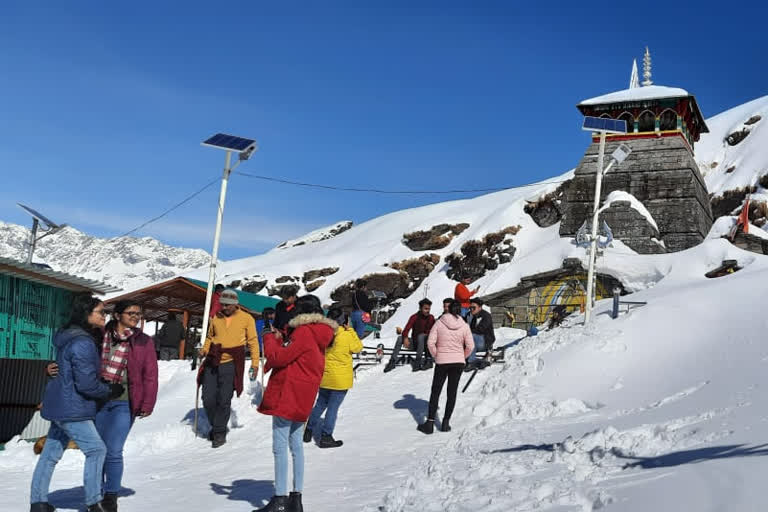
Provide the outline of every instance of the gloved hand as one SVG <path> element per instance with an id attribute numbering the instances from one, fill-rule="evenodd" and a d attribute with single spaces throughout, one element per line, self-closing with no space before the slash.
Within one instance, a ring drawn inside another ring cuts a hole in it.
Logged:
<path id="1" fill-rule="evenodd" d="M 111 383 L 113 384 L 109 384 L 110 388 L 110 394 L 108 398 L 113 399 L 117 398 L 124 393 L 125 389 L 125 388 L 122 384 L 116 383 Z"/>
<path id="2" fill-rule="evenodd" d="M 255 381 L 257 377 L 257 368 L 251 367 L 249 370 L 249 378 L 251 382 Z"/>

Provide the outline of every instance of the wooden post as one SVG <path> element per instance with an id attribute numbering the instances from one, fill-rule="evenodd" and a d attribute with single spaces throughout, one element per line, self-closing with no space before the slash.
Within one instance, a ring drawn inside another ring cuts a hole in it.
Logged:
<path id="1" fill-rule="evenodd" d="M 185 310 L 183 312 L 183 321 L 182 321 L 185 331 L 185 336 L 180 340 L 179 345 L 179 359 L 181 360 L 185 359 L 184 354 L 185 354 L 186 336 L 187 331 L 189 323 L 189 311 Z"/>

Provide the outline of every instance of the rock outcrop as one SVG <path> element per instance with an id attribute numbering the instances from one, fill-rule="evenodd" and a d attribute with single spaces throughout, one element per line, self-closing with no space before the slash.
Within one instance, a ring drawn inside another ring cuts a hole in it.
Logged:
<path id="1" fill-rule="evenodd" d="M 480 240 L 469 240 L 462 245 L 459 252 L 450 255 L 445 259 L 450 267 L 447 271 L 447 276 L 452 279 L 457 280 L 463 275 L 468 275 L 474 280 L 480 278 L 489 270 L 494 270 L 501 264 L 511 262 L 516 250 L 512 242 L 512 237 L 519 232 L 522 226 L 509 226 L 497 232 L 487 234 Z"/>
<path id="2" fill-rule="evenodd" d="M 407 233 L 403 235 L 403 244 L 415 251 L 438 250 L 447 247 L 455 236 L 459 235 L 471 225 L 467 223 L 461 223 L 459 224 L 441 224 L 433 226 L 430 230 Z"/>

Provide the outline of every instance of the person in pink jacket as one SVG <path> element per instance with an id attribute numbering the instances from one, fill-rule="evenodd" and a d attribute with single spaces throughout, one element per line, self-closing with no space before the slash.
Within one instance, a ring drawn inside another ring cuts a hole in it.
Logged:
<path id="1" fill-rule="evenodd" d="M 446 405 L 441 424 L 441 431 L 446 432 L 450 431 L 450 419 L 455 406 L 459 381 L 465 365 L 465 361 L 475 347 L 470 327 L 461 317 L 461 304 L 454 299 L 450 304 L 447 314 L 442 315 L 435 323 L 430 332 L 427 342 L 428 348 L 435 362 L 427 420 L 416 428 L 425 434 L 432 434 L 434 430 L 434 422 L 442 389 L 447 378 L 448 382 Z"/>

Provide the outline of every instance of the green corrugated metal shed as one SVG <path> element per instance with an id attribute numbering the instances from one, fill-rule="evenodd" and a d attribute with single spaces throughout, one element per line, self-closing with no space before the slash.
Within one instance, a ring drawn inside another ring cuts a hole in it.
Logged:
<path id="1" fill-rule="evenodd" d="M 239 290 L 235 290 L 238 296 L 241 305 L 252 311 L 261 312 L 268 307 L 274 308 L 279 301 L 278 299 L 267 296 L 250 293 Z M 202 288 L 207 290 L 207 283 L 198 279 L 184 278 Z"/>

